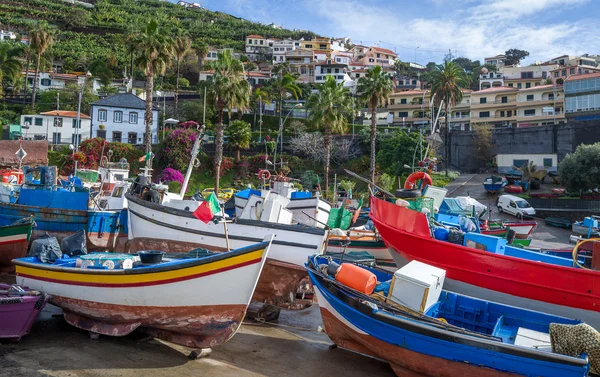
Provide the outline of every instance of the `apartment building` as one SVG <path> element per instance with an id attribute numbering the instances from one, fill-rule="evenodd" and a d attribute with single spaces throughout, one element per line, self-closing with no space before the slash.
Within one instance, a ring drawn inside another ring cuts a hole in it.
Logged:
<path id="1" fill-rule="evenodd" d="M 396 92 L 390 95 L 388 106 L 389 113 L 393 115 L 393 124 L 405 127 L 409 127 L 415 125 L 427 124 L 430 120 L 429 114 L 430 114 L 429 104 L 430 98 L 430 92 L 421 90 L 411 90 L 407 91 Z"/>
<path id="2" fill-rule="evenodd" d="M 450 117 L 449 119 L 450 129 L 454 130 L 467 131 L 471 129 L 470 125 L 471 119 L 471 95 L 473 91 L 468 89 L 464 89 L 462 98 L 460 102 L 456 103 L 454 107 L 450 108 Z"/>
<path id="3" fill-rule="evenodd" d="M 372 67 L 378 65 L 384 67 L 391 67 L 394 63 L 397 57 L 396 53 L 388 49 L 377 47 L 370 47 L 365 53 L 363 57 L 359 60 L 367 67 Z"/>
<path id="4" fill-rule="evenodd" d="M 564 104 L 564 95 L 562 86 L 546 85 L 542 85 L 534 87 L 518 90 L 516 99 L 517 109 L 517 127 L 525 127 L 559 123 L 564 123 L 565 119 Z"/>
<path id="5" fill-rule="evenodd" d="M 353 86 L 349 84 L 352 80 L 348 73 L 347 69 L 347 65 L 338 63 L 329 59 L 327 61 L 315 63 L 314 80 L 315 83 L 324 83 L 328 75 L 329 76 L 333 76 L 337 83 L 344 83 L 349 82 L 348 86 Z"/>
<path id="6" fill-rule="evenodd" d="M 247 36 L 245 44 L 245 52 L 248 58 L 255 60 L 262 55 L 269 55 L 273 53 L 273 48 L 274 40 L 263 37 L 265 36 L 251 34 Z"/>
<path id="7" fill-rule="evenodd" d="M 483 90 L 472 92 L 470 100 L 471 123 L 487 123 L 496 126 L 516 126 L 517 116 L 517 106 L 516 102 L 518 89 L 514 87 L 494 87 Z"/>
<path id="8" fill-rule="evenodd" d="M 290 39 L 284 39 L 282 40 L 275 40 L 273 44 L 273 63 L 276 64 L 282 63 L 286 61 L 286 55 L 285 57 L 286 52 L 292 51 L 296 49 L 296 48 L 300 48 L 301 41 L 294 40 Z"/>
<path id="9" fill-rule="evenodd" d="M 286 52 L 285 57 L 286 61 L 289 63 L 291 68 L 297 71 L 300 76 L 298 77 L 298 81 L 306 83 L 312 82 L 314 81 L 315 59 L 314 52 L 310 49 L 298 48 L 291 51 Z"/>
<path id="10" fill-rule="evenodd" d="M 600 119 L 600 72 L 586 74 L 570 77 L 565 80 L 564 90 L 565 100 L 565 112 L 567 119 L 580 120 L 585 120 Z"/>
<path id="11" fill-rule="evenodd" d="M 489 72 L 485 68 L 480 75 L 480 90 L 496 87 L 514 87 L 518 89 L 524 89 L 536 86 L 547 84 L 551 81 L 551 72 L 559 68 L 559 64 L 547 63 L 538 65 L 534 65 L 523 67 L 517 65 L 511 66 L 503 66 L 501 70 L 497 72 Z"/>
<path id="12" fill-rule="evenodd" d="M 496 68 L 500 68 L 504 66 L 506 57 L 503 53 L 492 57 L 488 57 L 484 58 L 484 65 L 492 65 L 498 67 Z"/>

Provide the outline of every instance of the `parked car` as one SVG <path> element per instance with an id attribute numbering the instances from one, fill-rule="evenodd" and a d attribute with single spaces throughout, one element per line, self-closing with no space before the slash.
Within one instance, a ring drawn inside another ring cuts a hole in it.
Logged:
<path id="1" fill-rule="evenodd" d="M 517 196 L 511 195 L 501 195 L 498 199 L 497 207 L 499 212 L 505 212 L 513 215 L 522 220 L 525 216 L 531 216 L 535 215 L 535 209 L 525 200 Z"/>

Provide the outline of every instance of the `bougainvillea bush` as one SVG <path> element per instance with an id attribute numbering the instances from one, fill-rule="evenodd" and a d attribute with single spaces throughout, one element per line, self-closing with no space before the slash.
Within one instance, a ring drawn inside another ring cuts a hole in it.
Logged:
<path id="1" fill-rule="evenodd" d="M 184 181 L 184 177 L 182 173 L 178 170 L 171 168 L 167 168 L 163 169 L 159 177 L 159 178 L 163 183 L 176 182 L 183 183 Z"/>
<path id="2" fill-rule="evenodd" d="M 104 139 L 100 138 L 93 138 L 82 141 L 79 147 L 79 151 L 75 154 L 75 158 L 78 162 L 78 168 L 92 169 L 94 170 L 98 169 L 102 155 L 108 157 L 108 152 L 112 150 L 111 162 L 116 162 L 124 158 L 130 163 L 130 171 L 133 175 L 139 171 L 139 158 L 144 154 L 143 151 L 127 143 L 113 142 L 108 142 Z M 64 148 L 59 151 L 64 156 L 58 160 L 64 161 L 59 170 L 61 175 L 68 175 L 73 173 L 74 164 L 72 151 L 66 148 Z"/>
<path id="3" fill-rule="evenodd" d="M 165 138 L 158 151 L 158 157 L 165 167 L 169 167 L 181 171 L 185 171 L 189 164 L 193 146 L 199 132 L 194 128 L 179 128 L 166 133 Z"/>

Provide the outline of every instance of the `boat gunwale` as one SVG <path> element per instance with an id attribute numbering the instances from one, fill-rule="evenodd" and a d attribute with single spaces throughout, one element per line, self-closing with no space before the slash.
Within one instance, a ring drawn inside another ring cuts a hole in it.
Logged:
<path id="1" fill-rule="evenodd" d="M 257 220 L 241 219 L 235 219 L 235 224 L 254 226 L 275 229 L 320 235 L 325 235 L 325 230 L 323 229 L 303 226 L 282 224 L 267 222 Z M 152 209 L 161 212 L 182 217 L 197 219 L 192 212 L 170 207 L 163 205 L 146 201 L 145 201 L 128 193 L 125 196 L 127 200 L 144 207 Z"/>
<path id="2" fill-rule="evenodd" d="M 13 259 L 13 264 L 17 266 L 30 268 L 47 271 L 94 275 L 135 275 L 166 272 L 171 271 L 181 270 L 186 268 L 195 267 L 225 260 L 244 255 L 256 251 L 265 249 L 269 247 L 270 241 L 265 241 L 257 244 L 247 246 L 228 252 L 222 252 L 200 258 L 193 258 L 164 263 L 153 266 L 149 266 L 127 269 L 115 269 L 111 270 L 95 269 L 88 269 L 59 266 L 51 264 L 37 263 L 24 261 L 25 258 Z"/>
<path id="3" fill-rule="evenodd" d="M 374 309 L 370 306 L 362 303 L 357 298 L 345 293 L 338 286 L 339 282 L 326 281 L 318 271 L 307 268 L 310 275 L 317 276 L 317 289 L 321 286 L 332 296 L 338 300 L 340 304 L 367 316 L 372 319 L 396 327 L 428 337 L 472 347 L 519 357 L 524 357 L 536 360 L 584 367 L 590 363 L 587 354 L 585 358 L 569 356 L 527 348 L 512 344 L 505 343 L 500 340 L 496 341 L 479 337 L 475 334 L 464 334 L 459 332 L 451 331 L 421 323 L 417 320 L 406 319 L 400 314 L 394 314 L 382 309 Z M 379 338 L 371 333 L 367 332 L 369 336 L 375 337 L 389 344 L 389 342 Z M 476 343 L 481 344 L 486 347 L 477 347 Z M 417 328 L 416 332 L 410 328 Z M 337 292 L 332 291 L 333 287 Z M 372 301 L 377 304 L 376 300 Z M 437 334 L 441 336 L 432 335 Z"/>

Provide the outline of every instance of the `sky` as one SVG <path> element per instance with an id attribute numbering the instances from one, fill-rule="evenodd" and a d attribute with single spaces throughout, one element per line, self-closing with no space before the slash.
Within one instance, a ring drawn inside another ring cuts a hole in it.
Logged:
<path id="1" fill-rule="evenodd" d="M 522 62 L 528 64 L 567 54 L 600 53 L 600 37 L 595 24 L 600 15 L 600 0 L 383 0 L 193 0 L 209 10 L 225 12 L 252 21 L 281 24 L 286 28 L 309 30 L 323 36 L 336 37 L 350 37 L 355 44 L 377 45 L 397 51 L 401 60 L 425 64 L 430 61 L 441 62 L 450 49 L 453 55 L 482 61 L 484 57 L 493 56 L 513 47 L 530 51 L 530 56 Z"/>

